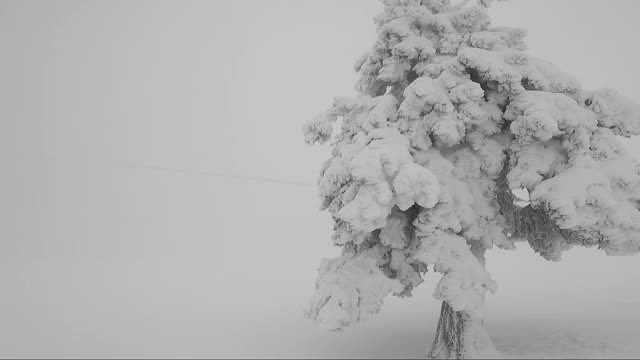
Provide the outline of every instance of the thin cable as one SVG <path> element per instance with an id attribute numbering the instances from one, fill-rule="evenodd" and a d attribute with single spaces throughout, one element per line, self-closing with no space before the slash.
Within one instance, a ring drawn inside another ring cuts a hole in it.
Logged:
<path id="1" fill-rule="evenodd" d="M 138 168 L 156 171 L 187 174 L 202 176 L 221 177 L 225 178 L 268 183 L 275 183 L 285 185 L 291 185 L 309 187 L 315 187 L 316 185 L 309 183 L 285 180 L 281 179 L 263 177 L 238 175 L 194 169 L 185 169 L 166 167 L 146 165 L 137 165 L 127 164 L 126 167 Z"/>

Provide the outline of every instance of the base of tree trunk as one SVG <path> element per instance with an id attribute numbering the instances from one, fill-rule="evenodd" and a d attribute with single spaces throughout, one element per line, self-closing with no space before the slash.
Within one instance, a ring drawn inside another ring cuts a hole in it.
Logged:
<path id="1" fill-rule="evenodd" d="M 501 357 L 490 338 L 484 326 L 483 320 L 474 318 L 463 312 L 454 312 L 447 302 L 443 302 L 435 339 L 431 350 L 427 357 L 433 359 L 444 359 L 497 358 Z"/>

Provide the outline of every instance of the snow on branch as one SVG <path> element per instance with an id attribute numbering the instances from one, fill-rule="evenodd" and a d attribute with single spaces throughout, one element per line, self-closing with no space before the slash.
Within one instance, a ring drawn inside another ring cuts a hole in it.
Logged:
<path id="1" fill-rule="evenodd" d="M 347 252 L 340 257 L 332 260 L 325 259 L 320 268 L 319 275 L 316 285 L 316 291 L 308 305 L 305 311 L 307 317 L 316 321 L 322 326 L 331 330 L 339 330 L 353 323 L 367 319 L 371 315 L 379 312 L 384 298 L 391 293 L 401 293 L 405 287 L 397 280 L 390 279 L 384 275 L 380 267 L 384 262 L 384 250 L 380 247 L 368 249 L 361 253 L 356 255 L 351 252 Z"/>
<path id="2" fill-rule="evenodd" d="M 470 246 L 465 239 L 453 233 L 438 231 L 437 232 L 421 233 L 417 235 L 421 237 L 421 246 L 413 258 L 429 265 L 434 265 L 434 270 L 445 274 L 436 287 L 434 297 L 439 300 L 445 301 L 456 311 L 462 311 L 474 317 L 482 317 L 484 312 L 483 305 L 484 296 L 487 291 L 493 292 L 497 291 L 497 284 L 493 281 L 483 265 L 470 250 Z"/>

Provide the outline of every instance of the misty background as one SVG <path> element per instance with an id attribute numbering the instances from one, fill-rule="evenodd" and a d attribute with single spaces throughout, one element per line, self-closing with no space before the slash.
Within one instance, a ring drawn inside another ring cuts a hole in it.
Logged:
<path id="1" fill-rule="evenodd" d="M 329 149 L 304 145 L 301 124 L 330 105 L 335 95 L 353 95 L 356 75 L 352 65 L 377 37 L 372 19 L 382 8 L 375 0 L 60 1 L 0 1 L 0 357 L 422 357 L 432 341 L 441 304 L 430 296 L 439 277 L 430 273 L 411 299 L 389 298 L 379 315 L 340 334 L 326 332 L 303 318 L 303 309 L 311 295 L 320 258 L 336 256 L 340 251 L 331 245 L 332 224 L 329 214 L 321 213 L 314 183 Z M 487 298 L 487 326 L 498 348 L 508 356 L 594 356 L 637 357 L 640 353 L 637 335 L 640 331 L 640 257 L 608 257 L 595 249 L 575 249 L 566 253 L 562 262 L 548 263 L 522 243 L 516 252 L 490 251 L 486 263 L 500 290 Z M 576 76 L 587 88 L 612 87 L 640 102 L 637 0 L 513 0 L 491 9 L 495 24 L 517 26 L 529 29 L 529 51 Z M 640 158 L 640 139 L 625 141 L 633 155 Z"/>

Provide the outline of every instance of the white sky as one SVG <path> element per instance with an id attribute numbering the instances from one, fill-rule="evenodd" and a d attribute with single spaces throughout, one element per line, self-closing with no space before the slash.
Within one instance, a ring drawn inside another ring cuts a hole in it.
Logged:
<path id="1" fill-rule="evenodd" d="M 340 338 L 328 336 L 301 318 L 301 310 L 310 295 L 319 258 L 337 253 L 331 248 L 329 216 L 317 212 L 318 203 L 313 186 L 277 184 L 165 171 L 172 168 L 276 179 L 313 184 L 327 149 L 305 147 L 301 131 L 302 123 L 331 103 L 333 96 L 353 94 L 354 74 L 352 64 L 376 37 L 372 18 L 381 8 L 376 0 L 278 0 L 220 1 L 0 1 L 0 165 L 0 287 L 0 356 L 76 355 L 307 356 L 372 355 L 361 351 L 374 342 L 376 354 L 418 356 L 429 341 L 438 304 L 430 298 L 430 282 L 411 300 L 391 301 L 379 319 Z M 588 87 L 613 87 L 640 101 L 637 41 L 639 0 L 513 0 L 493 10 L 496 24 L 521 26 L 529 30 L 530 52 L 572 73 Z M 640 304 L 638 258 L 607 258 L 593 250 L 571 252 L 564 263 L 550 265 L 523 248 L 514 254 L 495 253 L 487 263 L 502 288 L 488 310 L 501 322 L 500 310 L 526 308 L 528 314 L 570 313 L 572 309 L 604 313 L 613 300 L 618 308 Z M 513 327 L 496 327 L 498 345 L 511 343 Z M 638 331 L 636 315 L 616 318 L 619 328 Z M 277 323 L 291 339 L 285 342 L 269 328 Z M 389 339 L 389 332 L 408 331 L 412 334 Z M 640 140 L 629 145 L 640 158 Z M 554 302 L 555 311 L 543 305 Z M 591 299 L 579 306 L 576 300 Z"/>

